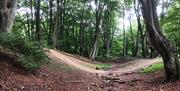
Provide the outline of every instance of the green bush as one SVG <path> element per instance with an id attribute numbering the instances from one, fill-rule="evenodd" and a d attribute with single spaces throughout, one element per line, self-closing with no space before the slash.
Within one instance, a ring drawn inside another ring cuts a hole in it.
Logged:
<path id="1" fill-rule="evenodd" d="M 23 68 L 30 70 L 34 70 L 38 68 L 42 65 L 48 62 L 48 58 L 47 57 L 43 51 L 43 47 L 38 42 L 34 42 L 27 40 L 25 36 L 22 35 L 24 34 L 14 33 L 0 33 L 0 46 L 1 46 L 6 49 L 9 49 L 5 51 L 16 53 L 20 56 L 20 59 L 18 59 L 17 64 L 18 64 Z"/>

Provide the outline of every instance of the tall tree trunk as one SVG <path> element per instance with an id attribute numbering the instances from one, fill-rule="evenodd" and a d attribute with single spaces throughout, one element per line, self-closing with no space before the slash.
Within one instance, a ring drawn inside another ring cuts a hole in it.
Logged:
<path id="1" fill-rule="evenodd" d="M 163 59 L 164 65 L 166 76 L 166 81 L 173 81 L 180 78 L 179 61 L 175 52 L 176 52 L 175 48 L 173 46 L 165 37 L 162 33 L 161 30 L 158 20 L 156 8 L 156 5 L 155 0 L 140 0 L 141 6 L 142 4 L 143 16 L 146 24 L 146 28 L 148 31 L 148 33 L 150 40 L 151 43 L 154 47 L 161 55 Z"/>
<path id="2" fill-rule="evenodd" d="M 36 0 L 36 5 L 35 3 L 36 9 L 35 15 L 36 17 L 36 40 L 39 41 L 40 41 L 41 34 L 40 27 L 40 0 Z"/>
<path id="3" fill-rule="evenodd" d="M 27 26 L 28 24 L 26 33 L 29 39 L 31 39 L 31 35 L 30 26 L 30 20 L 29 15 L 26 11 L 27 22 Z M 27 1 L 26 3 L 25 1 L 25 6 L 28 7 Z"/>
<path id="4" fill-rule="evenodd" d="M 145 41 L 145 33 L 143 32 L 143 28 L 144 28 L 142 24 L 141 23 L 141 13 L 140 15 L 141 10 L 139 1 L 134 0 L 134 10 L 136 15 L 138 27 L 138 31 L 136 45 L 136 49 L 134 53 L 134 56 L 137 56 L 138 51 L 139 47 L 139 43 L 137 42 L 141 42 L 141 48 L 142 54 L 141 52 L 142 56 L 146 57 L 144 56 L 146 56 Z M 139 35 L 140 32 L 140 37 Z"/>
<path id="5" fill-rule="evenodd" d="M 95 30 L 95 34 L 94 39 L 95 40 L 93 46 L 92 50 L 91 51 L 90 56 L 91 60 L 94 60 L 98 53 L 99 40 L 100 28 L 102 13 L 102 9 L 105 7 L 103 6 L 102 8 L 101 4 L 101 1 L 95 0 L 95 5 L 97 6 L 96 9 L 95 16 L 96 14 L 96 25 L 94 26 L 96 26 Z"/>
<path id="6" fill-rule="evenodd" d="M 127 48 L 126 43 L 126 37 L 125 24 L 124 20 L 125 18 L 125 6 L 123 6 L 123 32 L 124 36 L 123 45 L 123 57 L 126 58 L 126 48 L 127 50 L 126 46 Z"/>
<path id="7" fill-rule="evenodd" d="M 94 45 L 93 44 L 93 49 L 91 50 L 90 57 L 92 61 L 94 61 L 96 56 L 97 56 L 98 52 L 98 39 L 96 39 Z"/>
<path id="8" fill-rule="evenodd" d="M 136 57 L 138 55 L 139 45 L 139 29 L 137 32 L 136 40 L 135 49 L 133 55 L 133 57 Z"/>
<path id="9" fill-rule="evenodd" d="M 56 17 L 55 26 L 53 34 L 53 39 L 52 37 L 53 41 L 53 47 L 56 48 L 57 48 L 59 43 L 58 42 L 58 38 L 60 37 L 58 37 L 60 26 L 59 27 L 60 23 L 60 0 L 56 0 L 57 5 L 56 8 L 57 9 L 56 13 Z"/>
<path id="10" fill-rule="evenodd" d="M 48 44 L 51 44 L 52 42 L 52 36 L 51 38 L 53 31 L 53 1 L 55 0 L 49 0 L 49 10 L 50 8 L 49 13 L 49 18 L 50 22 L 49 25 L 49 29 L 48 40 Z"/>
<path id="11" fill-rule="evenodd" d="M 133 42 L 132 43 L 132 49 L 131 52 L 132 50 L 132 55 L 136 54 L 134 53 L 135 51 L 135 44 L 133 31 L 131 19 L 132 19 L 131 16 L 131 13 L 129 17 L 130 17 L 129 19 L 130 27 L 131 37 Z"/>
<path id="12" fill-rule="evenodd" d="M 10 32 L 11 31 L 14 19 L 15 19 L 16 9 L 17 5 L 16 7 L 17 1 L 18 0 L 1 0 L 0 3 L 0 32 Z"/>
<path id="13" fill-rule="evenodd" d="M 34 1 L 32 0 L 30 0 L 30 4 L 31 14 L 31 34 L 32 32 L 31 36 L 32 40 L 35 40 L 35 36 L 34 25 L 34 15 L 33 11 L 34 11 L 33 7 L 34 5 Z"/>
<path id="14" fill-rule="evenodd" d="M 85 31 L 84 24 L 84 20 L 85 6 L 86 2 L 84 0 L 83 5 L 81 8 L 82 8 L 81 16 L 80 19 L 81 17 L 80 22 L 80 31 L 79 29 L 80 33 L 80 38 L 79 36 L 80 43 L 80 47 L 79 51 L 81 56 L 85 55 L 84 54 L 84 40 L 83 42 L 84 38 L 84 29 Z"/>

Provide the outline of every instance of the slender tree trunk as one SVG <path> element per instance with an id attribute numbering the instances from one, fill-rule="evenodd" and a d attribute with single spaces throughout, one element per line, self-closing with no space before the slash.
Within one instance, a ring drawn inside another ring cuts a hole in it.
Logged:
<path id="1" fill-rule="evenodd" d="M 161 55 L 163 59 L 164 65 L 166 76 L 166 81 L 173 81 L 180 78 L 180 74 L 179 59 L 177 58 L 176 51 L 172 44 L 167 40 L 163 34 L 162 35 L 161 29 L 159 25 L 157 16 L 155 0 L 140 0 L 142 6 L 143 14 L 144 19 L 146 24 L 146 28 L 148 31 L 148 33 L 150 40 L 151 43 L 154 47 Z"/>
<path id="2" fill-rule="evenodd" d="M 126 50 L 125 54 L 126 52 L 125 56 L 127 59 L 128 55 L 128 51 L 129 41 L 127 37 L 126 38 L 126 45 L 125 49 L 126 47 L 125 52 Z"/>
<path id="3" fill-rule="evenodd" d="M 40 24 L 40 0 L 36 0 L 36 5 L 35 3 L 36 9 L 35 15 L 36 17 L 36 40 L 39 41 L 40 41 L 41 37 L 40 39 L 41 35 Z"/>
<path id="4" fill-rule="evenodd" d="M 95 12 L 96 18 L 96 25 L 95 32 L 94 41 L 95 39 L 93 47 L 91 51 L 90 56 L 91 60 L 94 60 L 98 53 L 98 49 L 99 43 L 98 44 L 99 40 L 100 28 L 101 17 L 102 13 L 102 8 L 104 7 L 101 7 L 100 2 L 101 1 L 95 0 L 95 5 L 97 6 L 96 9 L 96 14 Z"/>
<path id="5" fill-rule="evenodd" d="M 131 13 L 130 16 L 129 20 L 130 26 L 131 38 L 133 42 L 132 43 L 132 49 L 131 52 L 132 50 L 132 55 L 136 54 L 134 53 L 135 51 L 135 44 L 133 31 L 131 19 Z"/>
<path id="6" fill-rule="evenodd" d="M 63 47 L 64 43 L 64 28 L 65 14 L 66 0 L 60 0 L 60 12 L 59 16 L 60 14 L 59 22 L 60 20 L 59 26 L 59 30 L 58 37 L 59 35 L 58 40 L 59 43 L 58 44 L 58 49 L 63 50 L 64 46 Z M 59 12 L 58 10 L 57 12 Z"/>
<path id="7" fill-rule="evenodd" d="M 124 20 L 125 18 L 125 6 L 123 6 L 123 32 L 124 36 L 123 45 L 123 57 L 126 58 L 126 48 L 127 50 L 126 46 L 127 48 L 126 43 L 126 37 L 125 24 Z"/>
<path id="8" fill-rule="evenodd" d="M 51 38 L 53 31 L 53 1 L 55 0 L 49 0 L 49 9 L 50 7 L 49 16 L 50 19 L 49 28 L 48 40 L 48 44 L 51 44 L 52 42 L 52 36 Z"/>
<path id="9" fill-rule="evenodd" d="M 14 19 L 15 19 L 16 9 L 17 5 L 16 7 L 17 1 L 18 0 L 1 0 L 0 3 L 0 32 L 10 32 L 11 31 Z"/>
<path id="10" fill-rule="evenodd" d="M 94 61 L 96 56 L 98 52 L 98 40 L 97 38 L 94 44 L 93 48 L 90 54 L 90 57 L 92 61 Z"/>
<path id="11" fill-rule="evenodd" d="M 141 44 L 141 51 L 142 51 L 141 55 L 145 57 L 146 57 L 146 51 L 145 46 L 146 48 L 145 41 L 145 33 L 143 32 L 143 28 L 144 28 L 142 24 L 141 23 L 141 18 L 140 11 L 141 13 L 140 5 L 139 1 L 134 0 L 134 8 L 137 19 L 138 28 L 138 32 L 139 32 L 137 36 L 137 38 L 140 38 L 136 40 L 139 40 L 136 42 L 140 42 Z M 136 49 L 134 53 L 134 56 L 137 56 L 138 51 L 139 47 L 139 43 L 136 43 Z M 140 37 L 139 35 L 140 32 Z"/>
<path id="12" fill-rule="evenodd" d="M 80 47 L 79 52 L 80 50 L 80 55 L 83 56 L 84 52 L 84 40 L 83 42 L 84 38 L 84 29 L 85 31 L 84 25 L 84 21 L 83 23 L 84 19 L 84 15 L 85 7 L 86 2 L 84 2 L 82 7 L 82 11 L 81 15 L 80 19 L 81 17 L 80 22 L 80 40 L 79 38 L 80 42 Z"/>
<path id="13" fill-rule="evenodd" d="M 32 40 L 35 40 L 35 36 L 34 25 L 34 18 L 33 7 L 34 3 L 33 0 L 30 0 L 30 4 L 31 14 L 31 34 L 32 32 L 31 36 Z"/>
<path id="14" fill-rule="evenodd" d="M 138 55 L 139 45 L 139 29 L 137 32 L 136 41 L 135 48 L 134 52 L 133 57 L 136 57 Z"/>
<path id="15" fill-rule="evenodd" d="M 27 21 L 27 26 L 28 24 L 26 33 L 29 39 L 31 39 L 31 35 L 30 24 L 30 20 L 29 15 L 30 14 L 26 13 Z M 26 1 L 25 4 L 27 8 L 28 6 L 27 2 Z"/>
<path id="16" fill-rule="evenodd" d="M 53 38 L 53 47 L 56 48 L 57 48 L 59 43 L 58 42 L 58 38 L 60 37 L 58 37 L 60 26 L 59 27 L 60 19 L 60 3 L 59 5 L 60 1 L 61 0 L 57 0 L 56 3 L 57 3 L 56 10 L 57 8 L 56 15 L 55 27 L 54 31 L 53 36 L 52 40 Z"/>

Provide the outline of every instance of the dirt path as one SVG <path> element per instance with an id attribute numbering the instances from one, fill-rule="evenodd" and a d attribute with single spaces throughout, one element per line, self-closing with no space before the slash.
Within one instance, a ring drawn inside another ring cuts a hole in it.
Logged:
<path id="1" fill-rule="evenodd" d="M 162 60 L 161 58 L 156 58 L 154 59 L 140 59 L 130 62 L 123 64 L 117 67 L 115 67 L 106 72 L 106 74 L 111 74 L 109 73 L 113 74 L 115 73 L 118 74 L 129 73 L 134 72 L 147 67 L 153 64 L 159 63 L 163 61 Z"/>
<path id="2" fill-rule="evenodd" d="M 55 59 L 62 63 L 68 64 L 70 66 L 74 66 L 72 67 L 77 68 L 83 71 L 84 71 L 92 73 L 98 73 L 103 75 L 108 74 L 120 74 L 132 72 L 136 71 L 149 66 L 153 64 L 158 63 L 162 61 L 160 58 L 152 59 L 140 59 L 130 62 L 129 62 L 125 64 L 121 64 L 121 65 L 117 67 L 113 67 L 112 69 L 106 71 L 100 70 L 96 70 L 96 65 L 94 64 L 89 63 L 73 57 L 71 56 L 69 56 L 55 50 L 49 49 L 47 53 L 47 54 L 52 60 L 56 60 Z"/>
<path id="3" fill-rule="evenodd" d="M 60 59 L 58 61 L 62 63 L 68 64 L 70 66 L 74 66 L 72 67 L 77 68 L 83 71 L 89 72 L 92 73 L 103 73 L 106 71 L 99 70 L 95 70 L 96 67 L 97 66 L 90 63 L 82 61 L 78 59 L 74 58 L 70 56 L 68 56 L 60 52 L 50 49 L 49 49 L 47 53 L 47 55 L 53 60 L 54 59 L 58 60 L 56 59 Z"/>

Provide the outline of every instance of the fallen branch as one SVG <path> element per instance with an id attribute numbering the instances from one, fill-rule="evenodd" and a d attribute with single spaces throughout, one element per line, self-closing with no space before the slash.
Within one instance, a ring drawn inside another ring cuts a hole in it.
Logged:
<path id="1" fill-rule="evenodd" d="M 125 84 L 126 82 L 127 81 L 119 80 L 115 80 L 112 82 L 116 82 L 120 84 Z"/>
<path id="2" fill-rule="evenodd" d="M 85 83 L 85 81 L 68 81 L 68 83 Z"/>

